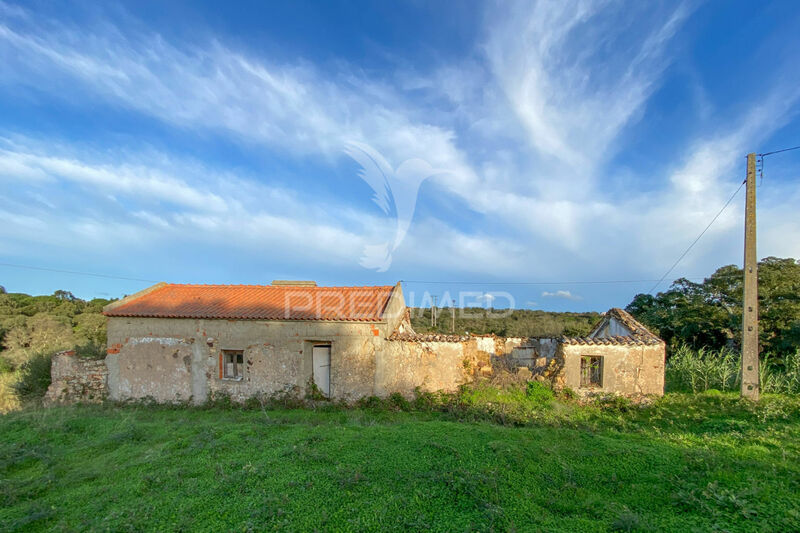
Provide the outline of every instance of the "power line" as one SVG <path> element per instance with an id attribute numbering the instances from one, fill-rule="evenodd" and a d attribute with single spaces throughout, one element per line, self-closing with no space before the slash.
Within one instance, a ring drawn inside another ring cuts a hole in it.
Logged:
<path id="1" fill-rule="evenodd" d="M 509 286 L 509 285 L 520 286 L 553 285 L 599 284 L 645 283 L 656 281 L 657 280 L 600 280 L 578 281 L 543 281 L 539 282 L 527 281 L 495 282 L 443 280 L 399 280 L 404 283 L 429 284 L 476 285 Z"/>
<path id="2" fill-rule="evenodd" d="M 761 166 L 759 170 L 760 180 L 763 181 L 764 174 L 765 160 L 765 156 L 781 153 L 800 149 L 800 146 L 793 147 L 777 150 L 769 152 L 757 154 Z"/>
<path id="3" fill-rule="evenodd" d="M 653 279 L 619 280 L 598 280 L 566 281 L 522 281 L 500 282 L 467 281 L 445 280 L 399 280 L 403 283 L 410 284 L 435 284 L 458 285 L 487 286 L 485 285 L 498 286 L 535 286 L 558 285 L 578 285 L 601 284 L 625 284 L 648 283 L 659 281 L 663 281 L 664 277 L 659 280 Z M 711 276 L 684 277 L 681 279 L 694 280 L 703 280 L 711 278 Z M 715 279 L 732 277 L 741 277 L 743 274 L 734 274 L 732 275 L 720 275 L 715 277 Z"/>
<path id="4" fill-rule="evenodd" d="M 747 180 L 744 180 L 706 227 L 673 264 L 647 293 L 652 293 L 658 286 L 672 271 L 702 237 L 718 218 L 731 202 L 745 184 Z"/>
<path id="5" fill-rule="evenodd" d="M 796 147 L 792 147 L 773 151 L 764 153 L 760 153 L 756 155 L 763 158 L 765 156 L 784 152 L 796 150 L 800 149 L 800 146 L 794 146 Z"/>
<path id="6" fill-rule="evenodd" d="M 132 281 L 137 281 L 153 283 L 157 283 L 157 280 L 144 279 L 103 274 L 66 270 L 35 266 L 6 263 L 0 263 L 0 266 L 22 269 L 50 272 L 62 273 L 94 277 Z"/>

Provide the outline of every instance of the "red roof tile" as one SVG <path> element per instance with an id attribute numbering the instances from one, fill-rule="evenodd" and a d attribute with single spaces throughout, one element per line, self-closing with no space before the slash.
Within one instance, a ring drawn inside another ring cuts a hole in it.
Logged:
<path id="1" fill-rule="evenodd" d="M 233 319 L 292 320 L 381 321 L 394 286 L 359 287 L 327 287 L 244 285 L 194 285 L 162 283 L 107 306 L 104 310 L 104 315 L 112 317 L 143 317 Z"/>

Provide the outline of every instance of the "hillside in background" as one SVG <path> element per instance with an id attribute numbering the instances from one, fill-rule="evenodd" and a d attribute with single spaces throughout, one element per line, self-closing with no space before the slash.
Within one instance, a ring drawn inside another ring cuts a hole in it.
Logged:
<path id="1" fill-rule="evenodd" d="M 71 348 L 78 345 L 94 344 L 104 346 L 106 341 L 106 324 L 101 309 L 112 300 L 98 299 L 87 301 L 77 298 L 67 291 L 57 291 L 51 296 L 32 296 L 20 293 L 7 293 L 0 289 L 0 369 L 15 370 L 35 353 Z"/>
<path id="2" fill-rule="evenodd" d="M 410 308 L 412 325 L 415 331 L 422 333 L 430 332 L 463 334 L 467 332 L 474 334 L 495 334 L 499 336 L 522 337 L 557 337 L 562 335 L 573 336 L 582 336 L 588 334 L 593 326 L 599 321 L 601 314 L 592 312 L 585 313 L 555 312 L 522 309 L 514 310 L 476 308 L 456 308 L 455 328 L 453 328 L 452 309 L 437 309 L 437 325 L 433 327 L 430 308 Z"/>

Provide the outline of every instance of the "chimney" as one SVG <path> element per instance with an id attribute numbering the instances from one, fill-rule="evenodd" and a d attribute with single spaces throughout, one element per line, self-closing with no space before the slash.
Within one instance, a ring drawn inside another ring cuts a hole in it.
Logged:
<path id="1" fill-rule="evenodd" d="M 273 280 L 271 286 L 282 286 L 305 287 L 316 287 L 317 285 L 315 281 L 309 281 L 297 280 L 299 281 L 291 280 Z"/>

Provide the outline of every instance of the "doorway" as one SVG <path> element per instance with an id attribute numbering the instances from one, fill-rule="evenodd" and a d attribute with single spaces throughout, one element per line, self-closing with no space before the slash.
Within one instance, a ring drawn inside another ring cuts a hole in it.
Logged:
<path id="1" fill-rule="evenodd" d="M 313 381 L 323 395 L 329 398 L 330 392 L 330 376 L 331 354 L 331 345 L 314 345 L 312 351 Z"/>

